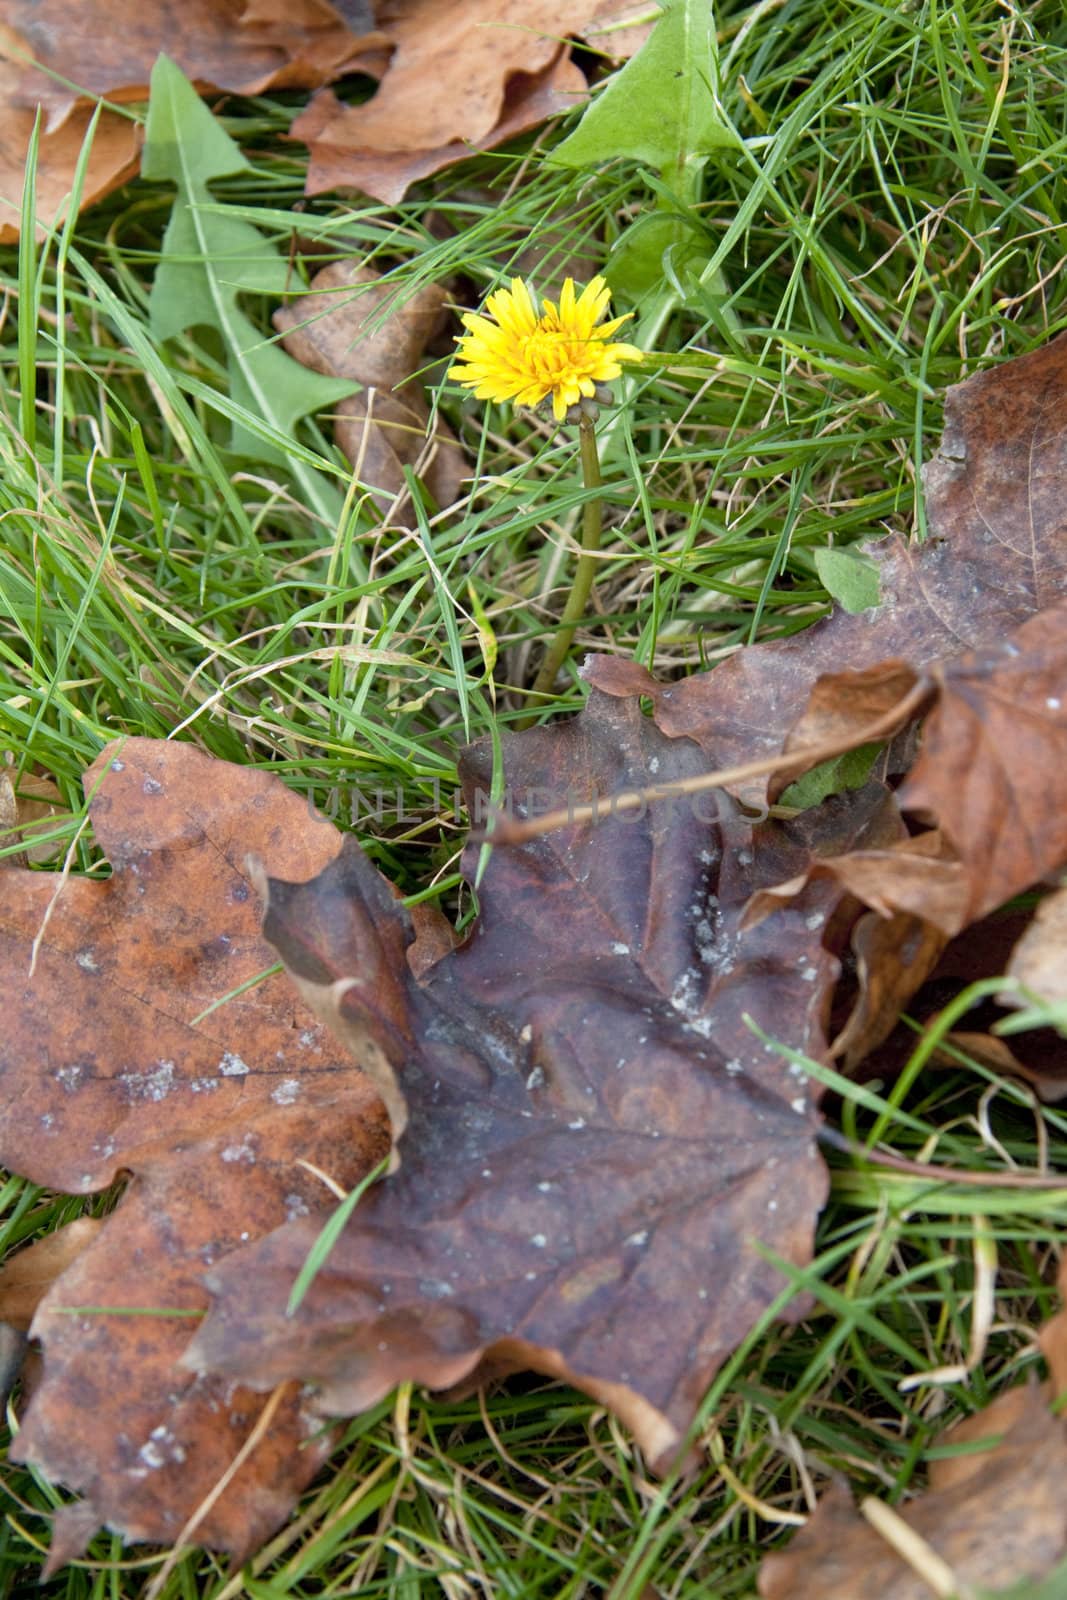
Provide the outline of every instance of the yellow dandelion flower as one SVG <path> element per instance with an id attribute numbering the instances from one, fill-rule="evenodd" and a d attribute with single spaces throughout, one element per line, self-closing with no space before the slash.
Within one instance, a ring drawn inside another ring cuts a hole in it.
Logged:
<path id="1" fill-rule="evenodd" d="M 461 318 L 467 332 L 457 340 L 459 348 L 450 374 L 479 398 L 535 406 L 551 395 L 555 418 L 562 420 L 571 406 L 594 395 L 597 387 L 620 376 L 622 362 L 640 362 L 643 354 L 635 347 L 609 338 L 633 313 L 601 323 L 611 294 L 603 278 L 595 276 L 578 297 L 571 277 L 564 282 L 558 303 L 545 299 L 539 316 L 526 283 L 520 278 L 489 296 L 484 307 L 488 315 L 466 314 Z"/>

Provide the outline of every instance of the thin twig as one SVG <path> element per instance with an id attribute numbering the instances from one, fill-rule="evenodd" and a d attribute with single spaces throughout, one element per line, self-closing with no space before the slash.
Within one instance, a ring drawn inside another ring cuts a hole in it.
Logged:
<path id="1" fill-rule="evenodd" d="M 889 736 L 916 712 L 931 691 L 930 681 L 922 675 L 909 692 L 886 713 L 847 736 L 689 778 L 643 788 L 622 790 L 587 804 L 556 809 L 536 818 L 518 820 L 498 813 L 483 834 L 472 834 L 473 842 L 490 842 L 496 845 L 521 843 L 565 826 L 601 821 L 624 812 L 644 809 L 650 802 L 704 792 L 798 765 L 809 768 L 861 746 Z"/>

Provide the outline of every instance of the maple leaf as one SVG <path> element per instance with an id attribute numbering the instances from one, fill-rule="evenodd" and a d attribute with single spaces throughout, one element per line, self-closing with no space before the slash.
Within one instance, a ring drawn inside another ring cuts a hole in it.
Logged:
<path id="1" fill-rule="evenodd" d="M 208 1009 L 272 965 L 243 863 L 248 847 L 288 861 L 291 872 L 317 871 L 337 849 L 333 827 L 311 821 L 301 801 L 266 775 L 217 763 L 189 746 L 132 738 L 102 755 L 86 776 L 93 829 L 114 870 L 104 881 L 19 870 L 4 871 L 0 939 L 5 1025 L 0 1043 L 0 1161 L 40 1184 L 85 1195 L 131 1175 L 119 1207 L 45 1295 L 31 1329 L 44 1349 L 44 1376 L 35 1388 L 11 1454 L 85 1494 L 85 1502 L 58 1515 L 52 1565 L 72 1556 L 101 1521 L 136 1539 L 170 1542 L 227 1469 L 264 1413 L 263 1397 L 230 1383 L 198 1377 L 177 1363 L 208 1300 L 200 1279 L 210 1262 L 296 1213 L 323 1211 L 334 1202 L 300 1158 L 351 1184 L 379 1161 L 387 1144 L 379 1102 L 365 1079 L 300 1007 L 283 975 L 275 975 Z M 282 1397 L 255 1451 L 195 1530 L 198 1542 L 246 1555 L 282 1521 L 330 1443 L 293 1389 Z"/>
<path id="2" fill-rule="evenodd" d="M 403 1379 L 447 1388 L 499 1359 L 568 1378 L 622 1415 L 660 1467 L 675 1453 L 716 1366 L 787 1283 L 770 1257 L 805 1262 L 826 1184 L 804 1074 L 755 1036 L 748 1017 L 801 1051 L 822 1050 L 822 1017 L 838 964 L 822 940 L 833 898 L 820 885 L 767 929 L 740 932 L 740 915 L 753 890 L 838 840 L 878 837 L 897 824 L 884 791 L 877 784 L 799 824 L 753 827 L 725 796 L 703 813 L 656 803 L 642 816 L 561 830 L 518 850 L 494 850 L 479 888 L 480 919 L 468 941 L 415 982 L 399 954 L 410 935 L 405 915 L 354 843 L 310 884 L 270 882 L 266 930 L 306 997 L 363 1058 L 376 1053 L 400 1142 L 400 1170 L 364 1197 L 294 1316 L 286 1314 L 291 1287 L 317 1233 L 297 1222 L 229 1258 L 207 1276 L 216 1303 L 186 1358 L 194 1365 L 264 1387 L 297 1373 L 317 1386 L 323 1410 L 346 1413 L 369 1405 Z M 637 707 L 596 694 L 577 720 L 505 741 L 506 777 L 523 805 L 587 782 L 606 794 L 654 770 L 664 779 L 700 771 L 704 760 L 690 741 L 668 740 Z M 471 807 L 488 782 L 485 751 L 474 751 L 464 769 Z"/>
<path id="3" fill-rule="evenodd" d="M 754 921 L 804 890 L 812 876 L 830 877 L 875 913 L 856 923 L 852 939 L 862 982 L 855 1006 L 834 1047 L 850 1069 L 885 1037 L 903 1006 L 932 972 L 949 937 L 1067 861 L 1067 829 L 1058 800 L 1058 777 L 1067 754 L 1067 526 L 1062 489 L 1067 479 L 1067 335 L 1037 351 L 977 375 L 948 391 L 942 448 L 926 469 L 928 539 L 923 545 L 888 539 L 866 547 L 878 571 L 883 603 L 865 614 L 837 611 L 800 635 L 741 650 L 720 666 L 674 685 L 660 684 L 636 663 L 593 657 L 583 669 L 589 681 L 608 694 L 649 694 L 663 731 L 696 740 L 714 768 L 832 743 L 861 743 L 873 721 L 926 690 L 927 710 L 917 762 L 908 750 L 896 768 L 912 768 L 897 796 L 901 809 L 935 828 L 880 848 L 820 860 L 801 875 L 756 896 L 748 916 Z M 812 765 L 798 755 L 796 763 L 739 785 L 739 792 L 759 804 Z"/>
<path id="4" fill-rule="evenodd" d="M 587 667 L 588 680 L 606 693 L 649 695 L 663 731 L 697 740 L 715 770 L 861 727 L 901 693 L 900 666 L 915 675 L 970 651 L 998 650 L 1018 626 L 1067 597 L 1067 515 L 1062 488 L 1067 476 L 1067 333 L 1031 353 L 986 370 L 947 390 L 942 447 L 923 470 L 929 537 L 922 543 L 887 537 L 862 547 L 876 566 L 882 599 L 876 610 L 854 614 L 840 609 L 800 634 L 739 650 L 716 668 L 673 684 L 661 684 L 637 664 L 610 657 L 594 657 Z M 872 670 L 860 693 L 843 694 L 845 670 Z M 759 801 L 766 793 L 766 778 L 746 785 L 743 792 Z M 822 676 L 834 680 L 811 707 L 812 692 Z"/>

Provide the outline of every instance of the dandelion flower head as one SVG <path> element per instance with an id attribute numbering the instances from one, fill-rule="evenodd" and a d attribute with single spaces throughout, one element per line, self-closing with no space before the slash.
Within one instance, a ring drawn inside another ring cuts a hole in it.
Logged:
<path id="1" fill-rule="evenodd" d="M 540 316 L 528 287 L 521 278 L 513 278 L 510 288 L 490 294 L 484 308 L 488 315 L 466 313 L 461 320 L 467 332 L 458 339 L 459 350 L 450 374 L 479 398 L 535 406 L 551 395 L 555 419 L 560 420 L 583 398 L 593 398 L 597 387 L 620 376 L 622 362 L 638 362 L 643 358 L 637 347 L 621 342 L 611 342 L 611 336 L 633 313 L 604 322 L 599 321 L 609 306 L 610 292 L 603 278 L 595 276 L 578 296 L 571 277 L 564 282 L 558 303 L 545 299 Z"/>

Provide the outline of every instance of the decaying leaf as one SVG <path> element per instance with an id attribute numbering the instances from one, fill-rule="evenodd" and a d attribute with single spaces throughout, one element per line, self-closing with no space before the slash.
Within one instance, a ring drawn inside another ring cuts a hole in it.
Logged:
<path id="1" fill-rule="evenodd" d="M 70 197 L 72 181 L 89 129 L 94 106 L 76 106 L 55 130 L 40 132 L 35 190 L 35 209 L 39 234 L 65 217 Z M 139 124 L 115 112 L 104 110 L 95 126 L 82 192 L 82 207 L 91 205 L 134 176 L 138 167 L 141 139 Z M 14 244 L 19 237 L 26 162 L 36 111 L 27 107 L 9 106 L 0 120 L 0 245 Z M 7 105 L 12 76 L 9 64 L 0 60 L 0 103 Z"/>
<path id="2" fill-rule="evenodd" d="M 635 663 L 595 657 L 583 669 L 590 682 L 609 694 L 648 694 L 664 731 L 697 740 L 714 768 L 832 741 L 863 740 L 863 730 L 926 688 L 930 697 L 919 756 L 898 796 L 901 809 L 931 831 L 872 850 L 821 860 L 792 883 L 783 882 L 757 896 L 748 914 L 754 920 L 786 902 L 813 877 L 829 877 L 888 922 L 875 935 L 869 924 L 857 955 L 865 984 L 838 1044 L 850 1067 L 883 1038 L 894 1016 L 928 976 L 949 938 L 1067 861 L 1067 829 L 1057 795 L 1067 749 L 1067 526 L 1062 490 L 1067 481 L 1067 435 L 1062 422 L 1067 394 L 1067 335 L 1034 353 L 979 375 L 949 391 L 942 449 L 927 470 L 929 541 L 919 547 L 885 541 L 869 549 L 878 565 L 883 603 L 868 615 L 840 611 L 800 636 L 740 651 L 721 666 L 677 684 L 661 685 Z M 758 803 L 812 765 L 798 757 L 795 765 L 742 785 L 739 791 Z M 875 944 L 880 958 L 876 976 L 868 958 Z"/>
<path id="3" fill-rule="evenodd" d="M 137 0 L 77 0 L 0 0 L 0 102 L 4 109 L 0 139 L 0 245 L 17 241 L 26 154 L 38 106 L 43 109 L 36 187 L 36 212 L 41 225 L 52 226 L 62 216 L 96 101 L 82 96 L 102 96 L 113 102 L 146 100 L 150 72 L 159 52 L 166 50 L 198 85 L 255 94 L 268 87 L 315 87 L 336 78 L 364 50 L 380 42 L 378 36 L 357 37 L 326 0 L 290 0 L 283 6 L 258 0 Z M 81 200 L 83 209 L 136 174 L 141 144 L 139 123 L 105 108 L 95 130 Z"/>
<path id="4" fill-rule="evenodd" d="M 461 139 L 479 145 L 500 122 L 508 80 L 517 73 L 537 75 L 558 58 L 564 40 L 597 12 L 596 0 L 435 0 L 406 0 L 392 7 L 384 25 L 394 52 L 377 93 L 367 103 L 347 109 L 345 123 L 359 130 L 358 148 L 387 154 L 435 148 Z"/>
<path id="5" fill-rule="evenodd" d="M 447 300 L 446 290 L 435 284 L 424 285 L 393 310 L 398 288 L 356 262 L 338 261 L 322 269 L 311 282 L 308 293 L 275 312 L 274 322 L 290 355 L 319 374 L 358 381 L 362 392 L 338 402 L 333 410 L 335 439 L 383 511 L 406 491 L 405 465 L 420 476 L 439 507 L 449 506 L 459 498 L 469 469 L 460 445 L 442 418 L 429 438 L 429 409 L 421 383 L 411 377 L 422 363 L 425 346 L 440 325 Z"/>
<path id="6" fill-rule="evenodd" d="M 651 33 L 656 21 L 644 0 L 599 0 L 593 16 L 583 29 L 584 40 L 589 48 L 601 52 L 612 62 L 626 61 L 641 48 Z"/>
<path id="7" fill-rule="evenodd" d="M 28 1330 L 41 1300 L 54 1283 L 75 1261 L 96 1237 L 102 1225 L 98 1219 L 82 1217 L 38 1239 L 27 1248 L 20 1250 L 0 1267 L 0 1320 L 22 1331 Z"/>
<path id="8" fill-rule="evenodd" d="M 820 1058 L 843 946 L 854 926 L 868 981 L 846 1048 L 854 1060 L 952 933 L 1067 861 L 1067 828 L 1055 805 L 1067 744 L 1060 690 L 1067 667 L 1062 434 L 1067 344 L 1061 341 L 956 390 L 931 506 L 952 536 L 881 552 L 883 610 L 752 651 L 754 670 L 719 668 L 672 691 L 631 666 L 592 666 L 589 705 L 574 720 L 504 738 L 504 772 L 518 817 L 600 796 L 601 817 L 490 850 L 473 932 L 454 950 L 436 922 L 416 949 L 414 921 L 366 858 L 267 776 L 224 766 L 181 746 L 133 740 L 92 769 L 94 830 L 114 869 L 108 881 L 5 872 L 0 932 L 8 1027 L 0 1046 L 0 1157 L 38 1182 L 85 1193 L 130 1175 L 118 1211 L 47 1292 L 32 1323 L 46 1360 L 18 1437 L 19 1454 L 86 1494 L 86 1506 L 57 1526 L 60 1556 L 102 1520 L 133 1538 L 174 1539 L 264 1414 L 263 1390 L 279 1405 L 256 1451 L 196 1531 L 198 1541 L 244 1553 L 278 1522 L 325 1448 L 310 1414 L 358 1411 L 406 1379 L 441 1389 L 519 1364 L 569 1379 L 625 1418 L 657 1467 L 674 1461 L 715 1368 L 788 1282 L 774 1262 L 805 1263 L 826 1184 L 805 1070 L 774 1046 Z M 936 1488 L 902 1513 L 945 1569 L 974 1584 L 1046 1569 L 1065 1548 L 1063 1425 L 1035 1398 L 970 1478 Z M 859 729 L 904 692 L 925 712 L 919 756 L 900 790 L 872 780 L 792 818 L 756 822 L 722 789 L 619 811 L 604 796 L 703 777 L 726 753 L 747 756 L 745 718 L 779 750 L 809 728 Z M 833 1499 L 763 1578 L 765 1596 L 853 1596 L 857 1571 L 889 1600 L 921 1593 L 882 1539 Z M 396 1170 L 365 1195 L 292 1317 L 287 1306 L 328 1202 L 300 1156 L 349 1188 L 390 1149 Z M 251 848 L 270 872 L 265 932 L 318 1017 L 351 1046 L 350 1062 L 301 1014 L 279 976 L 208 1008 L 269 965 L 243 863 Z M 471 816 L 484 817 L 492 759 L 476 747 L 464 768 Z M 994 413 L 1033 466 L 1024 492 L 990 432 Z M 1034 539 L 1024 552 L 1015 523 L 1028 493 Z M 100 1384 L 116 1365 L 138 1377 L 125 1394 Z M 988 1507 L 990 1537 L 963 1538 Z M 680 727 L 678 704 L 704 720 Z M 985 522 L 964 510 L 977 494 Z"/>
<path id="9" fill-rule="evenodd" d="M 361 127 L 348 119 L 355 108 L 344 104 L 328 89 L 321 90 L 292 125 L 291 133 L 309 146 L 309 167 L 304 191 L 311 196 L 335 188 L 359 190 L 389 205 L 397 205 L 414 183 L 481 150 L 493 148 L 573 108 L 587 93 L 586 77 L 562 49 L 538 72 L 516 72 L 504 85 L 498 121 L 480 142 L 466 135 L 437 146 L 378 150 L 363 147 Z"/>
<path id="10" fill-rule="evenodd" d="M 44 107 L 49 130 L 56 129 L 82 94 L 117 101 L 145 100 L 151 68 L 161 51 L 176 60 L 187 76 L 203 87 L 256 95 L 269 88 L 311 88 L 333 79 L 365 48 L 381 41 L 354 35 L 328 0 L 288 0 L 284 6 L 263 4 L 261 0 L 99 0 L 82 0 L 74 7 L 65 0 L 0 0 L 3 56 L 19 68 L 9 99 L 18 107 Z"/>
<path id="11" fill-rule="evenodd" d="M 572 109 L 587 97 L 587 79 L 571 57 L 570 39 L 577 36 L 613 61 L 627 58 L 649 37 L 648 11 L 627 0 L 395 0 L 378 6 L 378 25 L 390 43 L 391 55 L 374 73 L 381 78 L 378 92 L 363 105 L 345 105 L 327 89 L 320 92 L 293 125 L 292 134 L 307 143 L 310 157 L 306 191 L 312 195 L 337 187 L 358 189 L 388 204 L 397 204 L 413 183 L 480 150 L 491 149 L 550 118 Z"/>
<path id="12" fill-rule="evenodd" d="M 817 1511 L 784 1552 L 768 1556 L 761 1566 L 759 1592 L 764 1600 L 855 1600 L 858 1594 L 878 1595 L 880 1600 L 930 1600 L 930 1594 L 956 1592 L 931 1586 L 922 1573 L 934 1574 L 928 1551 L 939 1562 L 938 1579 L 946 1566 L 962 1592 L 965 1585 L 999 1589 L 1027 1578 L 1037 1579 L 1048 1573 L 1067 1551 L 1067 1507 L 1062 1492 L 1067 1463 L 1067 1430 L 1061 1418 L 1054 1416 L 1036 1385 L 1007 1409 L 998 1403 L 985 1420 L 990 1449 L 966 1458 L 971 1469 L 948 1474 L 949 1482 L 896 1509 L 896 1519 L 919 1538 L 907 1561 L 854 1507 L 847 1489 L 839 1482 L 821 1500 Z M 945 1442 L 970 1442 L 982 1436 L 973 1418 L 967 1431 Z"/>
<path id="13" fill-rule="evenodd" d="M 956 657 L 927 671 L 934 703 L 925 723 L 919 757 L 897 796 L 902 810 L 937 827 L 878 853 L 856 851 L 839 860 L 822 860 L 811 870 L 818 876 L 833 876 L 859 898 L 886 916 L 901 912 L 919 916 L 949 938 L 1067 862 L 1067 816 L 1059 800 L 1058 779 L 1067 761 L 1067 642 L 1067 603 L 1037 614 L 992 645 Z M 786 900 L 804 880 L 779 886 L 753 908 L 753 916 Z M 839 673 L 832 680 L 847 699 L 847 676 Z"/>
<path id="14" fill-rule="evenodd" d="M 99 1190 L 126 1173 L 130 1184 L 117 1209 L 46 1295 L 32 1326 L 45 1351 L 44 1374 L 27 1408 L 13 1454 L 85 1494 L 85 1504 L 57 1524 L 52 1559 L 66 1559 L 102 1521 L 131 1538 L 170 1542 L 228 1467 L 263 1410 L 263 1398 L 224 1380 L 197 1377 L 178 1363 L 207 1301 L 201 1275 L 219 1257 L 295 1215 L 321 1213 L 335 1203 L 301 1158 L 349 1186 L 379 1160 L 387 1144 L 378 1098 L 359 1071 L 300 1008 L 283 976 L 268 977 L 204 1015 L 210 1006 L 272 966 L 243 862 L 248 849 L 287 859 L 296 874 L 322 869 L 337 847 L 333 827 L 311 819 L 299 799 L 266 775 L 213 762 L 189 746 L 135 739 L 101 757 L 87 776 L 93 830 L 114 871 L 106 881 L 14 870 L 5 873 L 0 919 L 5 1025 L 0 1047 L 0 1161 L 40 1183 L 78 1194 Z M 196 1532 L 196 1541 L 244 1555 L 282 1520 L 329 1444 L 295 1387 L 285 1396 L 261 1442 Z"/>
<path id="15" fill-rule="evenodd" d="M 29 862 L 40 863 L 51 861 L 62 851 L 62 846 L 57 840 L 47 837 L 67 816 L 60 791 L 51 779 L 31 772 L 19 777 L 17 789 L 10 771 L 0 768 L 0 847 L 7 847 L 16 842 L 24 846 L 17 854 L 5 856 L 0 862 L 0 866 L 21 866 Z"/>
<path id="16" fill-rule="evenodd" d="M 803 719 L 818 678 L 828 674 L 880 672 L 903 662 L 916 674 L 969 652 L 987 661 L 1025 621 L 1067 597 L 1067 428 L 1067 334 L 1033 352 L 978 374 L 947 391 L 942 448 L 925 469 L 927 540 L 920 545 L 889 538 L 864 547 L 878 568 L 882 601 L 875 612 L 852 614 L 841 610 L 792 638 L 741 649 L 715 669 L 674 684 L 660 684 L 633 663 L 598 657 L 590 664 L 590 681 L 607 693 L 644 693 L 653 699 L 656 719 L 665 732 L 697 740 L 715 770 L 782 751 L 790 734 L 794 744 L 807 743 L 826 726 L 824 720 L 807 729 Z M 836 707 L 836 730 L 861 729 L 871 713 L 871 680 L 855 679 L 864 692 Z M 744 790 L 758 800 L 765 794 L 766 779 Z"/>
<path id="17" fill-rule="evenodd" d="M 163 51 L 198 88 L 257 94 L 267 89 L 323 89 L 291 128 L 310 148 L 307 193 L 346 186 L 395 204 L 412 183 L 479 150 L 490 149 L 573 107 L 587 95 L 586 77 L 571 59 L 569 39 L 584 31 L 592 48 L 617 61 L 631 55 L 650 30 L 638 18 L 643 8 L 618 0 L 387 0 L 334 7 L 328 0 L 154 0 L 144 3 L 81 0 L 72 10 L 66 0 L 0 0 L 0 99 L 6 110 L 0 143 L 0 244 L 17 240 L 24 160 L 37 106 L 45 112 L 38 171 L 38 216 L 50 226 L 62 212 L 97 95 L 114 102 L 145 100 L 152 66 Z M 102 112 L 81 200 L 87 206 L 135 173 L 140 143 L 138 126 L 113 111 Z M 377 77 L 379 93 L 362 106 L 347 106 L 323 87 L 351 71 Z"/>
<path id="18" fill-rule="evenodd" d="M 644 815 L 562 830 L 517 850 L 494 850 L 479 889 L 480 920 L 468 941 L 414 982 L 395 953 L 410 937 L 404 914 L 354 845 L 311 884 L 271 882 L 267 930 L 310 1002 L 362 1051 L 369 1037 L 391 1067 L 403 1104 L 399 1170 L 365 1198 L 294 1318 L 285 1316 L 288 1293 L 314 1232 L 296 1223 L 223 1263 L 208 1278 L 217 1301 L 188 1359 L 265 1387 L 297 1372 L 314 1383 L 327 1413 L 363 1408 L 405 1378 L 445 1388 L 498 1358 L 566 1377 L 613 1406 L 662 1467 L 677 1449 L 713 1370 L 784 1281 L 762 1252 L 804 1261 L 826 1178 L 812 1139 L 812 1102 L 803 1075 L 754 1033 L 746 1018 L 801 1050 L 821 1051 L 823 1014 L 838 965 L 821 940 L 833 899 L 820 885 L 768 927 L 742 934 L 738 921 L 752 890 L 837 839 L 878 836 L 889 801 L 876 784 L 796 824 L 753 827 L 724 796 L 702 813 L 656 803 Z M 667 778 L 699 770 L 703 757 L 689 741 L 669 740 L 630 703 L 594 694 L 578 720 L 506 741 L 506 776 L 520 807 L 593 783 L 601 793 L 632 786 L 650 769 Z M 488 783 L 485 752 L 473 754 L 466 770 L 470 806 Z"/>
<path id="19" fill-rule="evenodd" d="M 1006 970 L 1040 1000 L 1050 1005 L 1067 1003 L 1067 888 L 1059 888 L 1045 897 L 1038 906 L 1032 922 L 1015 947 Z M 1008 993 L 1003 997 L 1005 1005 L 1029 1003 L 1016 993 Z"/>

